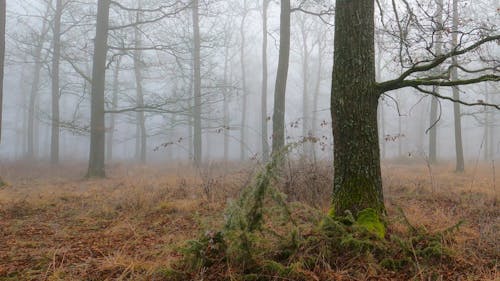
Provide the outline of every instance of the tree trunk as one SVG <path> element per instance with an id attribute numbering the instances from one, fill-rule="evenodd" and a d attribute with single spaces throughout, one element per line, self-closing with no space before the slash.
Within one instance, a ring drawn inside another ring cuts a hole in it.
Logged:
<path id="1" fill-rule="evenodd" d="M 0 0 L 0 141 L 1 143 L 2 121 L 3 96 L 3 90 L 4 70 L 5 48 L 5 37 L 6 15 L 6 0 Z"/>
<path id="2" fill-rule="evenodd" d="M 303 138 L 308 138 L 310 134 L 310 104 L 308 84 L 309 84 L 309 57 L 308 34 L 308 29 L 306 31 L 305 18 L 301 24 L 302 45 L 302 80 L 303 84 L 302 91 L 302 105 L 303 117 L 302 119 L 303 123 L 302 130 L 302 134 Z M 312 153 L 312 146 L 311 142 L 306 141 L 303 145 L 304 149 L 304 157 L 309 158 Z"/>
<path id="3" fill-rule="evenodd" d="M 491 116 L 490 109 L 488 109 L 485 105 L 484 108 L 484 113 L 485 111 L 484 122 L 484 161 L 492 160 L 491 159 L 493 155 L 490 152 L 490 148 L 492 147 L 492 143 L 490 142 L 491 126 L 490 121 L 491 123 Z M 488 91 L 488 85 L 486 82 L 484 85 L 484 89 L 485 101 L 486 103 L 490 103 L 490 95 Z"/>
<path id="4" fill-rule="evenodd" d="M 113 160 L 113 146 L 115 127 L 116 120 L 114 114 L 110 114 L 109 121 L 109 127 L 107 132 L 106 147 L 106 158 L 109 163 Z M 112 100 L 111 104 L 112 110 L 116 110 L 118 106 L 119 79 L 121 59 L 119 56 L 116 63 L 115 70 L 113 75 L 112 94 Z"/>
<path id="5" fill-rule="evenodd" d="M 267 127 L 267 111 L 268 79 L 268 68 L 267 47 L 268 43 L 267 32 L 268 19 L 267 15 L 269 4 L 269 0 L 263 0 L 262 21 L 262 34 L 263 38 L 262 45 L 262 74 L 261 97 L 261 142 L 262 148 L 263 162 L 267 162 L 269 159 L 268 130 Z"/>
<path id="6" fill-rule="evenodd" d="M 460 105 L 457 101 L 454 104 L 454 124 L 455 140 L 456 162 L 456 172 L 464 172 L 465 167 L 464 164 L 463 143 L 462 140 L 462 129 L 461 122 Z M 458 4 L 457 0 L 453 0 L 453 21 L 452 46 L 456 47 L 458 43 Z M 452 60 L 453 67 L 451 71 L 451 80 L 454 81 L 458 80 L 458 71 L 456 66 L 458 65 L 457 58 L 455 55 Z M 459 97 L 459 90 L 458 86 L 452 87 L 453 94 L 453 98 L 458 101 Z"/>
<path id="7" fill-rule="evenodd" d="M 381 143 L 380 147 L 381 151 L 381 158 L 383 161 L 386 157 L 386 151 L 385 128 L 385 119 L 384 106 L 383 102 L 379 102 L 378 111 L 378 123 L 380 128 L 379 131 L 380 136 L 379 137 L 379 142 Z M 377 46 L 378 46 L 377 50 L 376 61 L 376 80 L 377 82 L 381 81 L 382 71 L 382 62 L 383 52 L 382 39 L 380 33 L 376 33 Z M 383 96 L 380 100 L 383 101 Z"/>
<path id="8" fill-rule="evenodd" d="M 144 106 L 144 96 L 142 82 L 142 53 L 140 49 L 142 44 L 142 37 L 138 28 L 139 27 L 135 27 L 135 35 L 134 33 L 135 41 L 135 48 L 133 56 L 134 64 L 134 70 L 136 86 L 136 106 L 140 108 Z M 144 111 L 141 110 L 136 113 L 136 160 L 144 164 L 146 162 L 146 158 L 147 136 L 145 122 L 145 116 Z M 136 19 L 137 23 L 141 21 L 141 13 L 137 12 Z M 139 10 L 141 5 L 139 0 Z"/>
<path id="9" fill-rule="evenodd" d="M 192 4 L 193 32 L 193 38 L 194 44 L 193 57 L 194 97 L 194 107 L 193 111 L 194 127 L 193 146 L 194 152 L 194 162 L 196 166 L 200 166 L 202 159 L 202 142 L 201 115 L 201 57 L 200 59 L 201 47 L 200 31 L 199 22 L 199 4 L 198 0 L 193 0 Z"/>
<path id="10" fill-rule="evenodd" d="M 437 131 L 438 111 L 437 113 L 438 107 L 438 99 L 435 97 L 431 97 L 430 122 L 429 120 L 429 161 L 432 165 L 437 163 Z M 438 87 L 433 87 L 433 92 L 438 92 Z"/>
<path id="11" fill-rule="evenodd" d="M 402 158 L 402 143 L 403 139 L 402 124 L 402 117 L 400 112 L 398 112 L 398 140 L 397 138 L 398 144 L 398 158 Z M 401 99 L 399 99 L 398 101 L 399 105 L 401 103 Z"/>
<path id="12" fill-rule="evenodd" d="M 36 40 L 36 44 L 34 52 L 34 58 L 35 62 L 33 70 L 33 79 L 31 85 L 30 95 L 28 107 L 27 146 L 27 158 L 31 159 L 35 158 L 37 151 L 35 144 L 35 136 L 37 136 L 37 126 L 35 126 L 35 118 L 38 92 L 40 84 L 40 77 L 43 64 L 42 63 L 42 57 L 43 45 L 45 41 L 48 28 L 47 21 L 44 20 L 42 26 L 39 36 Z M 45 15 L 45 17 L 48 17 L 50 9 L 50 5 L 47 5 Z"/>
<path id="13" fill-rule="evenodd" d="M 317 55 L 318 59 L 317 64 L 317 78 L 315 84 L 314 92 L 313 97 L 313 103 L 312 126 L 312 130 L 313 134 L 318 134 L 318 102 L 321 83 L 322 69 L 323 66 L 322 61 L 322 56 L 324 50 L 322 40 L 322 34 L 320 31 L 318 34 L 318 51 Z M 312 151 L 313 155 L 313 160 L 315 164 L 317 160 L 316 146 L 314 146 Z"/>
<path id="14" fill-rule="evenodd" d="M 223 96 L 223 131 L 222 129 L 223 135 L 223 152 L 224 164 L 228 164 L 229 150 L 229 95 L 228 91 L 229 83 L 228 79 L 229 57 L 229 45 L 230 41 L 229 36 L 227 31 L 226 33 L 225 42 L 224 47 L 225 45 L 224 54 L 224 72 L 223 77 L 224 81 Z"/>
<path id="15" fill-rule="evenodd" d="M 274 98 L 273 120 L 272 151 L 273 154 L 280 153 L 285 144 L 285 100 L 286 88 L 289 64 L 290 48 L 290 12 L 291 14 L 290 0 L 282 0 L 281 3 L 280 26 L 280 41 L 278 65 L 275 87 Z"/>
<path id="16" fill-rule="evenodd" d="M 374 0 L 345 1 L 337 0 L 336 5 L 334 55 L 334 63 L 332 81 L 331 112 L 333 125 L 334 147 L 334 179 L 332 207 L 336 215 L 343 215 L 346 210 L 350 210 L 354 215 L 366 208 L 372 208 L 381 214 L 385 211 L 383 199 L 378 138 L 377 115 L 378 99 L 380 95 L 375 79 L 374 24 Z"/>
<path id="17" fill-rule="evenodd" d="M 106 62 L 109 15 L 110 0 L 98 0 L 96 33 L 94 49 L 92 77 L 91 108 L 91 128 L 90 145 L 89 164 L 87 177 L 105 177 L 104 157 L 105 155 L 105 125 L 104 102 Z"/>
<path id="18" fill-rule="evenodd" d="M 51 102 L 52 102 L 51 129 L 50 162 L 54 165 L 59 163 L 59 149 L 60 127 L 59 123 L 60 121 L 60 115 L 59 102 L 60 96 L 59 77 L 60 55 L 61 19 L 62 13 L 62 0 L 56 0 L 56 8 L 54 17 L 53 36 L 53 44 L 52 65 Z"/>
<path id="19" fill-rule="evenodd" d="M 431 103 L 430 116 L 430 120 L 429 127 L 430 125 L 429 136 L 429 161 L 432 165 L 437 163 L 437 141 L 438 103 L 438 99 L 432 96 Z M 435 0 L 437 7 L 436 12 L 437 22 L 438 26 L 443 24 L 443 0 Z M 436 39 L 435 50 L 436 56 L 442 55 L 442 32 L 438 31 L 436 35 Z M 433 92 L 439 93 L 439 87 L 435 86 L 433 88 Z"/>
<path id="20" fill-rule="evenodd" d="M 242 161 L 246 160 L 246 149 L 248 141 L 246 136 L 247 126 L 247 99 L 246 78 L 245 55 L 245 48 L 246 42 L 244 26 L 247 14 L 246 7 L 246 0 L 244 0 L 244 9 L 242 17 L 240 24 L 240 34 L 241 38 L 240 55 L 241 74 L 242 84 L 242 104 L 241 117 L 240 140 L 240 160 Z"/>

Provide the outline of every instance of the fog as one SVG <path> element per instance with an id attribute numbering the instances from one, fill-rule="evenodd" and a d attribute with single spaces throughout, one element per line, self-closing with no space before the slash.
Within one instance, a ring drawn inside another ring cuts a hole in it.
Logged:
<path id="1" fill-rule="evenodd" d="M 112 138 L 112 153 L 106 152 L 106 163 L 126 161 L 140 162 L 141 136 L 138 121 L 144 113 L 146 163 L 168 163 L 187 162 L 193 160 L 193 74 L 192 70 L 193 36 L 191 10 L 188 1 L 124 1 L 111 5 L 106 71 L 105 106 L 107 111 L 121 111 L 106 113 L 106 139 Z M 229 1 L 204 1 L 200 2 L 201 70 L 202 160 L 206 163 L 225 160 L 224 141 L 228 147 L 227 161 L 257 161 L 262 159 L 261 127 L 262 39 L 262 1 Z M 0 151 L 1 161 L 24 160 L 49 161 L 51 144 L 51 84 L 53 51 L 52 47 L 55 1 L 22 1 L 10 0 L 8 4 L 3 136 Z M 292 3 L 292 7 L 300 7 L 310 12 L 294 11 L 291 15 L 290 63 L 286 91 L 285 131 L 287 143 L 299 142 L 306 137 L 317 137 L 313 151 L 300 146 L 295 153 L 331 162 L 333 142 L 330 111 L 331 78 L 333 59 L 333 5 L 327 1 L 310 1 L 313 3 Z M 61 16 L 61 53 L 59 83 L 60 128 L 59 145 L 60 164 L 66 161 L 89 161 L 90 101 L 93 45 L 97 7 L 95 1 L 77 1 L 65 0 Z M 379 107 L 379 130 L 382 159 L 416 159 L 424 162 L 429 156 L 429 130 L 437 129 L 437 156 L 440 161 L 455 161 L 453 101 L 439 100 L 439 121 L 432 126 L 430 119 L 431 96 L 409 88 L 386 93 L 381 99 Z M 461 105 L 464 158 L 469 161 L 498 159 L 500 155 L 500 115 L 494 107 Z M 273 106 L 279 47 L 279 24 L 280 8 L 277 2 L 271 2 L 268 9 L 267 48 L 268 69 L 267 100 L 267 142 L 272 143 Z M 463 26 L 481 25 L 499 28 L 498 1 L 461 1 L 460 6 Z M 377 41 L 378 81 L 386 80 L 400 73 L 396 40 L 381 31 Z M 484 101 L 493 104 L 500 104 L 499 82 L 488 82 L 475 85 L 460 86 L 461 99 L 468 102 Z M 498 59 L 500 52 L 499 44 L 490 44 L 487 51 L 496 61 L 494 72 L 498 74 Z M 142 106 L 138 103 L 135 55 L 139 57 Z M 465 64 L 481 66 L 483 62 L 465 59 Z M 443 88 L 440 93 L 444 96 L 452 96 L 451 89 Z M 382 3 L 387 8 L 386 19 L 392 17 L 389 3 Z M 228 124 L 224 123 L 224 103 L 226 99 Z M 446 0 L 445 19 L 449 22 L 449 4 Z M 118 68 L 119 72 L 116 85 L 113 78 Z M 391 28 L 377 23 L 377 29 Z M 113 93 L 117 94 L 117 104 L 113 104 Z M 320 17 L 311 13 L 324 13 Z M 33 123 L 30 134 L 30 117 Z M 244 94 L 247 100 L 243 108 Z M 242 124 L 244 114 L 247 122 Z"/>

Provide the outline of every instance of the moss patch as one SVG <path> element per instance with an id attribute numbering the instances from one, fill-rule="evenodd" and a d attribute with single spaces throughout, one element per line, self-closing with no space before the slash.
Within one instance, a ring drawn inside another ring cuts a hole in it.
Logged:
<path id="1" fill-rule="evenodd" d="M 377 236 L 378 238 L 383 239 L 385 236 L 385 227 L 378 214 L 374 209 L 368 208 L 359 212 L 356 222 L 357 225 L 365 229 L 369 232 Z"/>

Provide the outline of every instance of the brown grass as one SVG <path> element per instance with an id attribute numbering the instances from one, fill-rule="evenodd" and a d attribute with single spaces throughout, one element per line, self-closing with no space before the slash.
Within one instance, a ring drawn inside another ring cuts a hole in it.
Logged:
<path id="1" fill-rule="evenodd" d="M 186 240 L 195 238 L 203 231 L 220 227 L 223 219 L 222 213 L 228 199 L 237 197 L 241 188 L 248 184 L 252 176 L 253 167 L 227 169 L 219 165 L 212 165 L 197 171 L 187 166 L 163 167 L 116 165 L 108 169 L 109 178 L 101 180 L 83 180 L 84 165 L 70 164 L 56 169 L 40 164 L 13 163 L 0 167 L 2 177 L 8 184 L 0 189 L 0 280 L 162 280 L 162 272 L 180 258 L 179 248 Z M 431 171 L 424 165 L 406 165 L 385 163 L 383 169 L 386 199 L 392 231 L 403 231 L 402 223 L 398 220 L 400 207 L 413 225 L 422 225 L 431 232 L 442 230 L 462 220 L 466 221 L 448 245 L 453 249 L 455 262 L 451 268 L 457 271 L 448 276 L 441 272 L 436 280 L 456 280 L 456 276 L 462 276 L 462 280 L 499 280 L 498 266 L 499 248 L 500 209 L 497 203 L 498 192 L 493 187 L 500 187 L 500 180 L 493 181 L 492 168 L 487 165 L 471 168 L 465 174 L 456 174 L 450 165 L 433 167 Z M 300 201 L 327 212 L 332 175 L 327 165 L 309 165 L 289 163 L 280 184 L 290 201 Z M 361 280 L 377 280 L 365 275 Z M 414 280 L 423 279 L 417 275 Z"/>

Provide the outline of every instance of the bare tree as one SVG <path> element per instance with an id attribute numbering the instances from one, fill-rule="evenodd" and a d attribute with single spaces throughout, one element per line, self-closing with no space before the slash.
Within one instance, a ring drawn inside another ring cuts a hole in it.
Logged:
<path id="1" fill-rule="evenodd" d="M 110 0 L 98 0 L 96 35 L 94 42 L 94 50 L 92 76 L 91 109 L 91 127 L 89 164 L 88 168 L 87 177 L 105 177 L 105 168 L 104 164 L 105 160 L 105 126 L 104 101 L 106 64 L 109 18 Z"/>
<path id="2" fill-rule="evenodd" d="M 202 101 L 201 100 L 201 43 L 199 19 L 199 0 L 192 0 L 192 13 L 193 35 L 193 41 L 194 45 L 193 52 L 193 81 L 194 97 L 193 118 L 194 128 L 193 138 L 194 160 L 195 165 L 200 165 L 202 160 L 202 135 L 201 112 Z"/>
<path id="3" fill-rule="evenodd" d="M 137 25 L 134 28 L 135 49 L 133 53 L 134 70 L 136 87 L 136 106 L 140 108 L 144 107 L 144 101 L 142 70 L 143 66 L 142 57 L 142 37 L 141 32 Z M 146 163 L 147 134 L 146 129 L 145 119 L 145 115 L 144 111 L 137 111 L 136 114 L 136 159 L 142 163 Z M 136 22 L 141 22 L 142 18 L 141 11 L 139 11 L 141 8 L 141 1 L 138 1 L 139 8 L 136 14 Z"/>
<path id="4" fill-rule="evenodd" d="M 106 140 L 106 157 L 107 161 L 112 161 L 113 157 L 113 147 L 115 128 L 116 124 L 115 115 L 111 114 L 109 118 L 109 127 L 107 131 Z M 118 106 L 118 101 L 119 83 L 120 69 L 121 61 L 121 57 L 119 57 L 116 62 L 115 67 L 113 74 L 112 91 L 111 110 L 117 110 Z"/>
<path id="5" fill-rule="evenodd" d="M 55 15 L 54 14 L 53 27 L 52 52 L 52 74 L 51 97 L 52 101 L 51 128 L 51 143 L 50 147 L 51 151 L 50 154 L 51 164 L 59 164 L 59 146 L 60 130 L 59 123 L 60 119 L 59 100 L 60 96 L 59 75 L 61 52 L 61 19 L 63 8 L 63 0 L 56 0 Z"/>
<path id="6" fill-rule="evenodd" d="M 456 161 L 456 165 L 455 172 L 464 172 L 465 167 L 464 158 L 462 138 L 462 129 L 461 122 L 460 105 L 458 102 L 454 102 L 453 106 L 454 110 L 454 123 L 455 141 Z M 452 48 L 456 48 L 458 45 L 458 4 L 458 0 L 453 0 L 453 12 L 452 35 Z M 458 81 L 458 60 L 456 56 L 453 56 L 452 58 L 451 81 Z M 453 99 L 460 100 L 458 84 L 457 86 L 452 87 L 453 95 Z"/>
<path id="7" fill-rule="evenodd" d="M 1 0 L 0 3 L 0 141 L 1 143 L 2 121 L 3 96 L 3 90 L 4 70 L 5 48 L 5 37 L 6 15 L 6 0 Z"/>
<path id="8" fill-rule="evenodd" d="M 241 117 L 240 138 L 240 160 L 243 161 L 246 159 L 246 147 L 245 143 L 248 143 L 247 136 L 247 102 L 248 96 L 246 80 L 247 80 L 246 73 L 245 50 L 246 45 L 245 26 L 245 21 L 248 14 L 247 1 L 243 0 L 242 15 L 240 25 L 240 36 L 241 40 L 240 53 L 241 79 L 242 103 Z"/>
<path id="9" fill-rule="evenodd" d="M 269 0 L 263 0 L 262 7 L 262 68 L 262 75 L 261 98 L 261 141 L 263 160 L 266 163 L 269 159 L 268 129 L 267 105 L 268 87 L 268 59 L 267 54 L 268 36 L 267 32 L 268 26 L 268 16 Z"/>
<path id="10" fill-rule="evenodd" d="M 436 31 L 423 28 L 430 25 L 414 22 L 420 18 L 415 16 L 411 7 L 407 7 L 408 13 L 413 15 L 405 18 L 411 22 L 407 24 L 399 22 L 395 24 L 402 26 L 416 26 L 421 29 L 411 30 L 407 29 L 401 50 L 402 65 L 403 69 L 397 77 L 386 81 L 376 82 L 374 40 L 375 3 L 371 0 L 347 1 L 337 0 L 336 4 L 335 25 L 334 60 L 331 103 L 334 141 L 334 180 L 332 209 L 335 213 L 342 215 L 348 209 L 356 216 L 362 209 L 371 208 L 382 214 L 385 210 L 381 178 L 377 120 L 377 108 L 380 95 L 390 91 L 410 87 L 434 96 L 467 105 L 485 105 L 484 101 L 468 102 L 447 97 L 426 88 L 438 85 L 442 87 L 452 87 L 490 81 L 500 81 L 500 77 L 494 72 L 499 63 L 494 59 L 490 61 L 493 66 L 479 69 L 471 69 L 459 66 L 474 77 L 458 80 L 451 80 L 449 76 L 450 66 L 437 75 L 429 73 L 438 66 L 449 63 L 453 57 L 468 54 L 472 54 L 486 44 L 500 40 L 500 36 L 487 29 L 483 29 L 479 32 L 463 32 L 458 45 L 437 56 L 430 48 L 421 47 L 428 43 L 423 36 L 427 30 L 432 35 Z M 500 108 L 499 105 L 490 104 L 489 106 Z M 405 6 L 410 2 L 402 1 Z M 399 9 L 394 8 L 396 14 Z"/>
<path id="11" fill-rule="evenodd" d="M 273 154 L 280 153 L 285 144 L 285 98 L 289 64 L 290 48 L 290 15 L 291 11 L 290 0 L 281 0 L 280 27 L 280 36 L 279 57 L 277 73 L 275 86 L 273 118 L 272 151 Z"/>
<path id="12" fill-rule="evenodd" d="M 33 69 L 33 79 L 31 83 L 30 98 L 29 97 L 28 111 L 27 146 L 27 158 L 34 158 L 37 150 L 38 144 L 35 144 L 35 139 L 37 127 L 35 124 L 36 120 L 36 114 L 37 108 L 36 108 L 38 93 L 40 85 L 40 79 L 41 73 L 43 66 L 43 61 L 46 59 L 42 57 L 43 53 L 44 46 L 49 28 L 48 22 L 44 19 L 49 17 L 50 6 L 47 2 L 46 10 L 44 16 L 42 20 L 42 26 L 38 34 L 35 34 L 35 37 L 33 41 L 34 45 L 34 52 L 33 58 L 35 62 Z"/>

